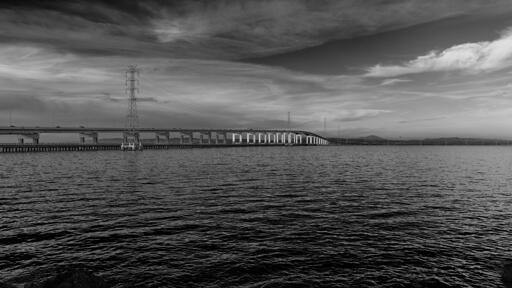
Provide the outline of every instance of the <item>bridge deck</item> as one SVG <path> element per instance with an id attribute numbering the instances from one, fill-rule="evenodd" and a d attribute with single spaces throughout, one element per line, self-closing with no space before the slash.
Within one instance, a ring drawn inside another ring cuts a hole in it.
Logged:
<path id="1" fill-rule="evenodd" d="M 126 128 L 99 127 L 62 127 L 58 126 L 52 127 L 26 126 L 0 126 L 0 135 L 30 134 L 31 133 L 89 133 L 93 132 L 114 133 L 122 133 L 126 131 Z M 243 128 L 239 129 L 233 128 L 202 128 L 198 129 L 178 128 L 138 128 L 137 131 L 141 133 L 168 133 L 166 132 L 174 133 L 191 133 L 195 132 L 200 133 L 209 133 L 213 132 L 222 133 L 294 133 L 314 136 L 322 138 L 324 137 L 311 132 L 302 130 L 280 129 L 249 129 Z"/>

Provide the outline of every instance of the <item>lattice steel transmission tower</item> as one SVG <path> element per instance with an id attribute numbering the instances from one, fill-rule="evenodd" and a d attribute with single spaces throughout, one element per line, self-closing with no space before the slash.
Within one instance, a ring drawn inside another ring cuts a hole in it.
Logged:
<path id="1" fill-rule="evenodd" d="M 126 79 L 125 83 L 126 87 L 125 91 L 129 97 L 129 101 L 128 112 L 126 117 L 125 126 L 126 131 L 124 133 L 123 142 L 121 145 L 121 150 L 142 150 L 142 144 L 140 140 L 140 136 L 138 130 L 139 121 L 138 116 L 137 107 L 136 94 L 140 92 L 139 87 L 138 89 L 140 83 L 138 79 L 140 72 L 136 65 L 130 65 L 125 73 Z"/>

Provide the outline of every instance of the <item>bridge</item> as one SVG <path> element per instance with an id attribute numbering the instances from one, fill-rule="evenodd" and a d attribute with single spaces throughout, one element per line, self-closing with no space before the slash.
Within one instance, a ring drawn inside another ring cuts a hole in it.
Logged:
<path id="1" fill-rule="evenodd" d="M 144 149 L 163 149 L 195 147 L 205 148 L 209 147 L 258 146 L 311 145 L 325 145 L 329 144 L 328 140 L 321 136 L 311 132 L 300 130 L 276 129 L 190 129 L 172 128 L 168 129 L 156 128 L 138 128 L 137 133 L 153 134 L 153 137 L 142 139 Z M 120 143 L 102 142 L 99 136 L 103 133 L 117 133 L 125 139 L 128 129 L 101 127 L 92 128 L 83 126 L 77 127 L 22 127 L 10 126 L 8 127 L 0 127 L 0 135 L 17 135 L 18 143 L 0 143 L 0 153 L 13 152 L 67 151 L 110 150 L 120 150 Z M 46 133 L 77 134 L 77 141 L 72 143 L 43 143 L 39 141 L 40 135 Z"/>
<path id="2" fill-rule="evenodd" d="M 92 127 L 63 127 L 59 126 L 51 127 L 19 127 L 11 125 L 7 127 L 0 127 L 0 135 L 17 135 L 19 143 L 11 144 L 0 144 L 0 153 L 11 152 L 65 151 L 114 150 L 122 150 L 126 148 L 139 151 L 142 145 L 146 149 L 163 149 L 193 147 L 201 147 L 199 148 L 226 146 L 297 145 L 328 145 L 328 140 L 318 135 L 308 131 L 285 129 L 187 129 L 173 128 L 169 129 L 155 128 L 140 128 L 138 124 L 137 103 L 136 95 L 139 91 L 137 78 L 140 71 L 136 66 L 130 65 L 126 71 L 125 90 L 129 97 L 129 110 L 127 115 L 125 128 Z M 40 136 L 44 133 L 65 133 L 78 135 L 78 141 L 73 143 L 40 143 Z M 122 141 L 108 143 L 99 141 L 99 133 L 119 133 L 122 137 Z M 154 135 L 151 139 L 142 139 L 141 133 Z M 290 116 L 288 112 L 288 125 L 290 125 Z M 31 140 L 25 144 L 26 139 Z"/>

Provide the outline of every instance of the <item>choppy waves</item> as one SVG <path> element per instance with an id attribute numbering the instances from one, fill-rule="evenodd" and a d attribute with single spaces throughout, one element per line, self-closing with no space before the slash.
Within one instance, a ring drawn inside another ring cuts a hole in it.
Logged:
<path id="1" fill-rule="evenodd" d="M 504 259 L 509 258 L 512 214 L 511 182 L 512 178 L 512 149 L 506 147 L 277 147 L 151 151 L 139 153 L 121 153 L 117 151 L 22 154 L 1 155 L 0 168 L 0 278 L 20 281 L 38 269 L 79 263 L 92 267 L 101 274 L 125 287 L 405 287 L 414 279 L 435 276 L 454 287 L 499 287 L 499 270 Z"/>

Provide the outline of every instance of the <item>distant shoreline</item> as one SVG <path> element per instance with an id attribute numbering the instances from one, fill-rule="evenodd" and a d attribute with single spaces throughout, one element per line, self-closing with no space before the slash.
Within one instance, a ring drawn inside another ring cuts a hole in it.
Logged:
<path id="1" fill-rule="evenodd" d="M 447 145 L 457 146 L 462 145 L 473 146 L 482 145 L 491 146 L 512 145 L 512 140 L 494 139 L 466 138 L 451 137 L 449 138 L 436 138 L 399 140 L 395 139 L 386 139 L 375 136 L 356 138 L 326 138 L 330 143 L 332 145 L 392 145 L 396 146 L 405 145 L 412 145 L 417 146 L 428 145 L 432 146 Z"/>

